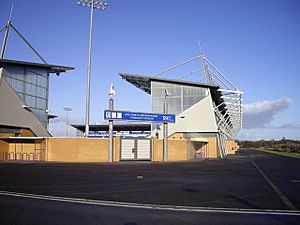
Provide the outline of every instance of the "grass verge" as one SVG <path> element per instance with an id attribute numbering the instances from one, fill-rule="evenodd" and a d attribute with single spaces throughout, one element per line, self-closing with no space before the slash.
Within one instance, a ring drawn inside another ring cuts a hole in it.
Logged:
<path id="1" fill-rule="evenodd" d="M 296 158 L 300 159 L 300 153 L 294 152 L 286 152 L 275 150 L 269 150 L 261 149 L 257 149 L 257 150 L 273 154 L 282 155 L 280 156 L 285 156 L 289 157 Z"/>

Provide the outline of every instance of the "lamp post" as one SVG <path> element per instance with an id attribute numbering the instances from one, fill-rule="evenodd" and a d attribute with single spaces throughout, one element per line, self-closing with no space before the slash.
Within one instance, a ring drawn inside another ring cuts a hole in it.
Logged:
<path id="1" fill-rule="evenodd" d="M 89 126 L 90 108 L 90 86 L 91 66 L 91 62 L 92 54 L 91 56 L 92 44 L 92 39 L 93 19 L 93 12 L 94 8 L 104 10 L 108 5 L 105 0 L 96 0 L 98 1 L 92 0 L 78 0 L 77 3 L 79 5 L 89 7 L 91 8 L 90 15 L 90 23 L 89 40 L 88 59 L 87 77 L 86 100 L 86 107 L 85 126 L 85 137 L 88 137 L 89 131 Z"/>
<path id="2" fill-rule="evenodd" d="M 70 107 L 65 107 L 63 108 L 66 113 L 66 126 L 65 130 L 66 128 L 65 132 L 65 136 L 68 137 L 68 112 L 72 111 L 72 108 Z"/>
<path id="3" fill-rule="evenodd" d="M 167 161 L 168 155 L 168 123 L 164 123 L 163 126 L 163 161 Z M 167 97 L 172 95 L 171 94 L 168 90 L 169 89 L 165 89 L 165 97 L 164 106 L 164 110 L 163 110 L 165 114 L 168 113 L 168 108 Z"/>
<path id="4" fill-rule="evenodd" d="M 113 120 L 109 120 L 109 162 L 113 162 Z M 115 91 L 114 86 L 115 85 L 111 84 L 109 94 L 109 110 L 114 110 L 114 101 Z"/>

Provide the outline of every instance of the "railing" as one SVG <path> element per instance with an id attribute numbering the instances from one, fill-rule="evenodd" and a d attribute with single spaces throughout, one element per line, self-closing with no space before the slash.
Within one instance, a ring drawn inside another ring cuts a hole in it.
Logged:
<path id="1" fill-rule="evenodd" d="M 3 160 L 10 160 L 10 154 L 8 152 L 4 152 L 3 155 Z"/>
<path id="2" fill-rule="evenodd" d="M 46 148 L 45 139 L 41 138 L 35 139 L 28 139 L 24 138 L 24 143 L 22 139 L 23 138 L 11 138 L 13 139 L 7 141 L 7 143 L 9 143 L 8 149 L 3 154 L 2 160 L 22 160 L 39 161 L 43 161 L 45 160 L 46 152 Z"/>
<path id="3" fill-rule="evenodd" d="M 29 160 L 35 160 L 35 154 L 33 153 L 29 153 Z"/>
<path id="4" fill-rule="evenodd" d="M 34 153 L 26 153 L 16 152 L 18 153 L 10 152 L 4 152 L 3 155 L 3 160 L 23 160 L 30 161 L 28 160 L 35 161 L 33 160 L 42 161 L 44 160 L 44 152 Z"/>
<path id="5" fill-rule="evenodd" d="M 15 158 L 15 156 L 14 152 L 10 152 L 9 154 L 9 158 L 12 160 L 16 159 Z"/>
<path id="6" fill-rule="evenodd" d="M 28 154 L 26 153 L 22 153 L 22 160 L 29 160 Z M 24 156 L 25 156 L 25 157 L 24 158 Z"/>
<path id="7" fill-rule="evenodd" d="M 18 152 L 14 154 L 15 160 L 21 160 L 21 154 L 22 153 Z"/>

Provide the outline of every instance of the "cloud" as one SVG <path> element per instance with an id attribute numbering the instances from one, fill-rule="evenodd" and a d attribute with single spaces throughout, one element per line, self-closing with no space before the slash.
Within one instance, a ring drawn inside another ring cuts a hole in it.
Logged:
<path id="1" fill-rule="evenodd" d="M 65 136 L 66 132 L 66 128 L 64 123 L 60 123 L 58 122 L 54 123 L 50 122 L 49 126 L 49 130 L 51 134 L 55 137 L 61 137 Z M 73 129 L 69 127 L 69 131 L 71 129 Z"/>
<path id="2" fill-rule="evenodd" d="M 248 130 L 241 130 L 236 137 L 239 140 L 258 140 L 262 139 L 262 136 L 257 132 L 255 131 L 257 130 L 252 130 L 246 129 Z"/>
<path id="3" fill-rule="evenodd" d="M 64 137 L 66 134 L 66 117 L 64 116 L 58 116 L 57 118 L 50 120 L 49 126 L 49 130 L 51 134 L 55 137 Z M 83 124 L 83 119 L 78 117 L 73 116 L 69 116 L 68 121 L 69 124 Z M 75 135 L 76 137 L 76 129 L 69 125 L 68 128 L 68 136 L 74 137 Z"/>
<path id="4" fill-rule="evenodd" d="M 285 123 L 287 124 L 283 124 L 279 126 L 273 126 L 270 128 L 283 129 L 300 129 L 300 124 L 298 123 Z"/>
<path id="5" fill-rule="evenodd" d="M 50 120 L 51 124 L 54 124 L 61 123 L 65 122 L 65 117 L 63 116 L 59 117 L 61 116 L 55 118 Z"/>
<path id="6" fill-rule="evenodd" d="M 282 97 L 282 98 L 272 101 L 265 100 L 250 104 L 244 104 L 243 108 L 244 112 L 244 128 L 246 129 L 261 128 L 265 128 L 270 127 L 271 122 L 273 121 L 276 115 L 288 108 L 292 104 L 292 100 L 290 98 L 286 97 Z"/>

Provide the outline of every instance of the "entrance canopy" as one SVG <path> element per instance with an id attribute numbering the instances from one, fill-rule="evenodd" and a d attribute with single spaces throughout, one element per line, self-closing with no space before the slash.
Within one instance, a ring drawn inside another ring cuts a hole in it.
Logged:
<path id="1" fill-rule="evenodd" d="M 19 143 L 23 144 L 28 143 L 37 143 L 41 142 L 46 139 L 45 138 L 39 137 L 11 137 L 7 138 L 0 138 L 0 141 L 3 141 L 9 143 Z"/>

